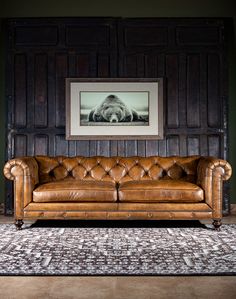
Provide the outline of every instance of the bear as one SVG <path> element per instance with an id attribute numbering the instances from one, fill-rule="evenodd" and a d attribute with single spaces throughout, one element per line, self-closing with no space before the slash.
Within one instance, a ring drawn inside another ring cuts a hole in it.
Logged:
<path id="1" fill-rule="evenodd" d="M 130 108 L 119 98 L 115 95 L 111 94 L 107 96 L 103 102 L 95 107 L 91 110 L 88 116 L 88 121 L 99 122 L 109 122 L 113 123 L 124 122 L 129 122 L 141 120 L 136 110 L 132 108 Z"/>

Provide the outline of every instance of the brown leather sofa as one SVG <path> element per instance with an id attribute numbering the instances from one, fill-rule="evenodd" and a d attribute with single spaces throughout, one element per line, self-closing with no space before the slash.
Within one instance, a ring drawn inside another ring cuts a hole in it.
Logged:
<path id="1" fill-rule="evenodd" d="M 227 161 L 216 158 L 199 156 L 179 157 L 175 156 L 169 157 L 102 157 L 98 156 L 92 157 L 62 157 L 34 156 L 36 157 L 25 157 L 13 159 L 7 162 L 4 168 L 4 174 L 9 179 L 14 180 L 14 199 L 16 227 L 21 230 L 24 219 L 143 219 L 153 220 L 166 219 L 212 219 L 215 228 L 219 229 L 222 217 L 222 181 L 229 179 L 231 175 L 231 167 Z"/>

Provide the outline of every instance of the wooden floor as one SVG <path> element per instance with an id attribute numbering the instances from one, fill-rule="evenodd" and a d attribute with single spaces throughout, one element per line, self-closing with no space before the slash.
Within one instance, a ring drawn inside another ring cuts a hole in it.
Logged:
<path id="1" fill-rule="evenodd" d="M 152 277 L 144 276 L 134 277 L 108 276 L 104 277 L 66 276 L 37 277 L 29 276 L 25 277 L 15 276 L 0 276 L 0 299 L 42 299 L 89 299 L 167 299 L 171 298 L 180 299 L 236 299 L 236 276 L 206 276 Z M 236 210 L 234 207 L 231 215 L 223 218 L 223 223 L 236 223 Z M 0 215 L 0 223 L 9 223 L 13 222 L 13 217 L 5 217 Z"/>

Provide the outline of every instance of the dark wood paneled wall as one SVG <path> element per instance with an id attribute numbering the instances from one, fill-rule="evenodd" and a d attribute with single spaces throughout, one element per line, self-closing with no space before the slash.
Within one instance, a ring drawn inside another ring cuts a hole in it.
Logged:
<path id="1" fill-rule="evenodd" d="M 122 155 L 126 156 L 135 155 L 147 156 L 152 155 L 211 155 L 227 159 L 227 73 L 225 31 L 225 21 L 221 19 L 203 19 L 155 18 L 137 19 L 103 18 L 38 18 L 34 19 L 12 19 L 7 21 L 7 90 L 8 112 L 7 135 L 7 159 L 24 155 L 95 155 Z M 164 107 L 165 115 L 164 140 L 157 140 L 65 141 L 65 77 L 97 77 L 106 78 L 115 77 L 144 78 L 163 77 L 165 81 L 165 94 Z M 6 213 L 11 215 L 13 206 L 10 186 L 8 187 L 6 203 Z M 227 212 L 230 207 L 226 189 L 223 208 Z"/>

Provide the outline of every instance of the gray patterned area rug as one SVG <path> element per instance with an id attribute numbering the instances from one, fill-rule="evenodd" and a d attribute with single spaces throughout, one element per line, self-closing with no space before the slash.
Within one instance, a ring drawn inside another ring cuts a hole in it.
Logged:
<path id="1" fill-rule="evenodd" d="M 211 226 L 189 227 L 84 227 L 61 227 L 27 226 L 21 231 L 16 231 L 14 226 L 10 224 L 1 224 L 0 229 L 0 275 L 236 275 L 236 225 L 223 225 L 220 232 L 212 230 Z"/>

